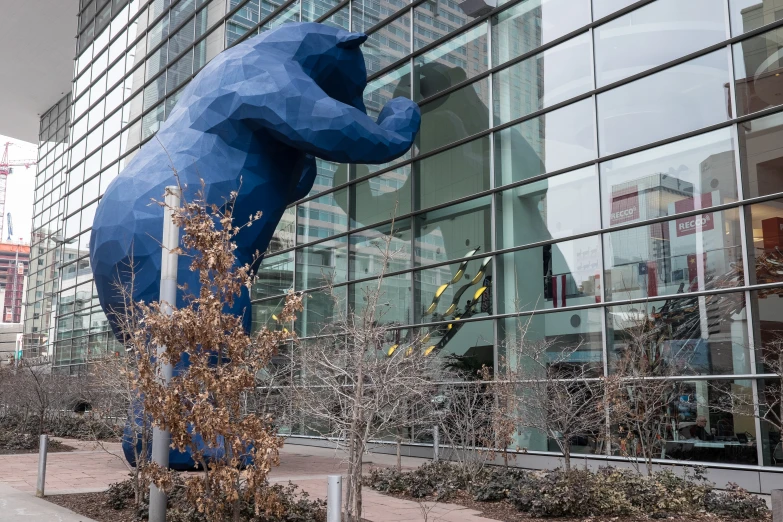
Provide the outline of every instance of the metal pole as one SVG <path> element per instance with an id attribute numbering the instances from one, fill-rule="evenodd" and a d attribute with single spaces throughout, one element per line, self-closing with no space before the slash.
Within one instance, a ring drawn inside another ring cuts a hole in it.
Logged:
<path id="1" fill-rule="evenodd" d="M 433 429 L 433 461 L 436 462 L 439 460 L 439 426 L 435 425 Z"/>
<path id="2" fill-rule="evenodd" d="M 163 227 L 160 295 L 159 301 L 163 304 L 167 313 L 171 313 L 171 308 L 165 304 L 175 304 L 177 291 L 177 271 L 178 255 L 174 251 L 179 245 L 179 228 L 173 222 L 170 209 L 180 207 L 180 191 L 178 187 L 168 186 L 166 190 Z M 152 461 L 162 468 L 168 468 L 169 460 L 170 432 L 153 426 Z M 150 489 L 149 522 L 165 522 L 166 518 L 167 499 L 165 491 L 159 489 L 152 483 Z M 167 385 L 172 376 L 172 367 L 169 363 L 160 367 L 160 380 Z M 159 357 L 165 352 L 166 346 L 157 346 L 157 353 Z"/>
<path id="3" fill-rule="evenodd" d="M 327 508 L 327 522 L 342 522 L 341 506 L 342 500 L 341 475 L 328 475 Z"/>
<path id="4" fill-rule="evenodd" d="M 36 496 L 42 498 L 45 496 L 45 485 L 46 463 L 47 455 L 48 435 L 40 435 L 39 446 L 39 452 L 38 473 L 36 491 Z"/>

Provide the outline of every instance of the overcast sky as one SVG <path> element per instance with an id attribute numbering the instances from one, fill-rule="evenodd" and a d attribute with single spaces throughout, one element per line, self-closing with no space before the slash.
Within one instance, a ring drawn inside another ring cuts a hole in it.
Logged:
<path id="1" fill-rule="evenodd" d="M 8 178 L 6 197 L 6 213 L 11 212 L 13 223 L 13 241 L 19 241 L 20 237 L 24 243 L 29 243 L 31 231 L 34 199 L 36 169 L 34 165 L 27 169 L 23 167 L 13 167 L 13 173 Z M 0 157 L 2 157 L 5 142 L 9 142 L 13 144 L 9 149 L 9 157 L 10 161 L 18 160 L 37 159 L 37 145 L 17 140 L 0 135 Z M 7 217 L 3 214 L 3 235 L 1 239 L 4 243 L 8 238 Z"/>

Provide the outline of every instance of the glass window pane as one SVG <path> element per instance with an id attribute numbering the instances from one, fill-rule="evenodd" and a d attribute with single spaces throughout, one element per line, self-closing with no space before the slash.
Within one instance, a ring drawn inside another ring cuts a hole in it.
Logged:
<path id="1" fill-rule="evenodd" d="M 596 376 L 603 374 L 603 347 L 601 329 L 601 309 L 584 309 L 580 310 L 537 314 L 529 316 L 500 319 L 498 352 L 500 359 L 499 364 L 508 364 L 513 368 L 516 364 L 513 346 L 519 341 L 546 344 L 553 360 L 557 361 L 561 364 L 587 365 L 591 367 Z M 570 354 L 566 359 L 564 352 Z"/>
<path id="2" fill-rule="evenodd" d="M 604 235 L 605 246 L 606 288 L 607 300 L 642 298 L 738 286 L 742 286 L 742 252 L 738 209 L 730 209 L 724 211 L 705 213 L 640 227 L 616 231 Z"/>
<path id="3" fill-rule="evenodd" d="M 350 25 L 349 14 L 349 6 L 347 5 L 340 9 L 322 22 L 325 25 L 344 29 L 349 30 Z"/>
<path id="4" fill-rule="evenodd" d="M 752 233 L 752 242 L 749 246 L 749 260 L 750 268 L 749 279 L 751 284 L 765 284 L 783 282 L 783 199 L 778 199 L 747 206 L 747 222 L 749 222 Z"/>
<path id="5" fill-rule="evenodd" d="M 508 122 L 569 99 L 592 89 L 592 78 L 589 34 L 585 33 L 579 36 L 500 71 L 493 75 L 493 111 L 496 125 Z"/>
<path id="6" fill-rule="evenodd" d="M 601 301 L 601 240 L 599 235 L 526 249 L 504 254 L 498 257 L 498 269 L 503 283 L 499 289 L 499 313 L 514 313 L 533 310 L 560 308 L 571 306 L 594 304 Z M 567 323 L 561 326 L 567 330 Z"/>
<path id="7" fill-rule="evenodd" d="M 359 279 L 374 276 L 378 276 L 383 268 L 383 260 L 386 259 L 386 273 L 405 270 L 411 268 L 411 223 L 409 218 L 388 224 L 354 233 L 350 237 L 350 261 L 351 279 Z"/>
<path id="8" fill-rule="evenodd" d="M 778 362 L 773 362 L 780 352 L 779 344 L 783 335 L 783 300 L 780 288 L 775 289 L 764 289 L 751 292 L 754 317 L 753 327 L 754 331 L 754 338 L 757 348 L 756 359 L 757 373 L 764 373 L 771 372 L 772 368 L 767 367 L 765 360 L 771 360 L 774 366 L 778 366 Z"/>
<path id="9" fill-rule="evenodd" d="M 607 307 L 607 340 L 611 371 L 615 371 L 617 361 L 625 350 L 639 346 L 640 338 L 651 353 L 661 354 L 668 363 L 678 365 L 684 375 L 695 374 L 750 374 L 744 294 L 740 293 L 731 293 L 694 297 L 648 301 L 640 303 Z"/>
<path id="10" fill-rule="evenodd" d="M 609 14 L 613 13 L 634 3 L 637 0 L 592 0 L 593 6 L 593 20 L 599 20 Z"/>
<path id="11" fill-rule="evenodd" d="M 438 0 L 423 3 L 414 8 L 414 19 L 415 23 L 414 34 L 414 50 L 419 49 L 446 35 L 455 31 L 471 21 L 474 17 L 481 16 L 484 12 L 472 10 L 467 4 L 455 2 L 448 0 Z M 477 3 L 480 10 L 484 5 Z M 467 7 L 470 12 L 462 11 Z"/>
<path id="12" fill-rule="evenodd" d="M 476 252 L 482 253 L 492 251 L 491 236 L 491 195 L 416 215 L 415 261 L 417 266 L 440 262 L 472 255 Z"/>
<path id="13" fill-rule="evenodd" d="M 600 228 L 598 179 L 595 167 L 588 167 L 506 190 L 497 194 L 497 239 L 499 248 L 510 248 L 527 244 L 561 238 L 592 231 Z"/>
<path id="14" fill-rule="evenodd" d="M 415 208 L 422 209 L 478 193 L 490 189 L 489 164 L 490 160 L 489 137 L 483 137 L 413 163 L 415 184 L 416 203 Z"/>
<path id="15" fill-rule="evenodd" d="M 729 118 L 728 63 L 725 50 L 720 50 L 597 95 L 600 154 L 605 155 L 614 153 L 721 122 Z"/>
<path id="16" fill-rule="evenodd" d="M 374 319 L 380 324 L 391 325 L 404 325 L 411 324 L 412 319 L 411 300 L 412 289 L 410 272 L 405 274 L 385 277 L 382 281 Z M 368 293 L 374 293 L 378 287 L 378 279 L 370 279 L 370 280 L 350 285 L 350 296 L 349 305 L 350 311 L 360 316 L 364 313 L 367 301 Z"/>
<path id="17" fill-rule="evenodd" d="M 723 2 L 712 0 L 657 0 L 598 27 L 594 31 L 597 86 L 606 85 L 725 40 L 726 34 Z"/>
<path id="18" fill-rule="evenodd" d="M 303 0 L 302 5 L 302 22 L 314 22 L 329 11 L 340 3 L 338 0 Z"/>
<path id="19" fill-rule="evenodd" d="M 495 133 L 495 156 L 496 184 L 500 186 L 519 181 L 595 159 L 597 155 L 595 135 L 595 113 L 593 99 L 588 99 L 567 106 L 512 126 Z"/>
<path id="20" fill-rule="evenodd" d="M 748 121 L 738 125 L 740 148 L 740 159 L 742 168 L 744 189 L 744 196 L 748 198 L 783 192 L 783 114 L 776 114 Z"/>
<path id="21" fill-rule="evenodd" d="M 766 108 L 783 104 L 783 77 L 781 77 L 783 52 L 783 28 L 779 28 L 745 40 L 733 46 L 735 76 L 736 80 L 735 89 L 738 115 L 743 115 L 755 112 Z M 783 16 L 783 5 L 781 5 L 781 13 Z"/>
<path id="22" fill-rule="evenodd" d="M 260 0 L 250 0 L 246 3 L 239 10 L 226 21 L 225 28 L 226 47 L 230 46 L 239 38 L 255 27 L 260 20 Z M 232 10 L 242 2 L 242 0 L 229 0 L 228 11 Z"/>
<path id="23" fill-rule="evenodd" d="M 270 255 L 275 252 L 294 247 L 296 220 L 296 215 L 294 206 L 285 210 L 275 229 L 265 255 Z"/>
<path id="24" fill-rule="evenodd" d="M 294 255 L 292 250 L 288 252 L 275 256 L 266 257 L 260 262 L 257 274 L 251 290 L 251 299 L 262 299 L 287 293 L 293 286 L 294 262 Z"/>
<path id="25" fill-rule="evenodd" d="M 492 52 L 493 66 L 499 65 L 517 56 L 524 54 L 590 23 L 590 0 L 527 0 L 501 12 L 491 18 L 493 47 Z"/>
<path id="26" fill-rule="evenodd" d="M 775 379 L 765 379 L 758 381 L 757 387 L 759 395 L 759 402 L 762 418 L 768 418 L 772 423 L 762 420 L 760 424 L 761 426 L 761 440 L 763 456 L 763 465 L 779 467 L 783 466 L 783 444 L 781 441 L 781 432 L 776 428 L 777 424 L 773 419 L 780 419 L 781 412 L 779 398 L 781 384 L 779 380 Z M 752 390 L 745 393 L 751 394 Z M 748 399 L 751 400 L 752 394 Z"/>
<path id="27" fill-rule="evenodd" d="M 456 321 L 446 325 L 437 325 L 427 329 L 422 328 L 419 332 L 419 339 L 424 355 L 441 357 L 453 378 L 476 379 L 483 367 L 494 368 L 494 336 L 492 320 L 466 322 Z"/>
<path id="28" fill-rule="evenodd" d="M 600 165 L 603 208 L 603 226 L 613 226 L 633 221 L 651 219 L 693 209 L 695 198 L 701 208 L 737 201 L 736 174 L 734 160 L 734 148 L 730 130 L 726 128 L 605 162 Z"/>
<path id="29" fill-rule="evenodd" d="M 488 316 L 492 314 L 492 258 L 489 256 L 423 270 L 415 272 L 416 292 L 416 322 L 434 322 L 453 319 Z"/>
<path id="30" fill-rule="evenodd" d="M 297 206 L 298 210 L 297 244 L 307 243 L 322 238 L 326 238 L 347 231 L 348 220 L 343 205 L 338 204 L 338 199 L 348 197 L 347 188 L 319 197 Z"/>
<path id="31" fill-rule="evenodd" d="M 318 335 L 334 321 L 344 320 L 347 292 L 347 286 L 339 286 L 330 291 L 324 290 L 307 293 L 303 300 L 303 311 L 297 314 L 297 320 L 295 324 L 295 332 L 301 337 Z"/>
<path id="32" fill-rule="evenodd" d="M 487 33 L 486 24 L 481 24 L 461 34 L 456 37 L 416 58 L 415 63 L 416 78 L 415 87 L 415 100 L 418 101 L 434 95 L 452 86 L 487 70 L 488 66 L 487 55 Z"/>
<path id="33" fill-rule="evenodd" d="M 417 141 L 420 153 L 425 153 L 488 129 L 489 125 L 488 100 L 488 79 L 484 78 L 421 106 L 422 119 L 420 132 L 417 136 Z"/>
<path id="34" fill-rule="evenodd" d="M 295 2 L 287 7 L 281 12 L 275 14 L 274 18 L 264 24 L 260 29 L 260 31 L 270 30 L 286 23 L 297 22 L 299 21 L 299 15 L 300 7 L 298 2 Z M 278 6 L 276 4 L 265 1 L 262 4 L 262 16 L 264 16 L 265 9 L 269 9 L 274 6 L 275 10 Z"/>
<path id="35" fill-rule="evenodd" d="M 364 57 L 368 75 L 375 73 L 410 53 L 410 14 L 405 14 L 369 34 L 367 41 L 361 47 Z M 354 19 L 354 26 L 358 21 Z"/>
<path id="36" fill-rule="evenodd" d="M 339 185 L 347 182 L 347 166 L 329 162 L 316 158 L 316 165 L 317 173 L 312 187 L 308 195 L 308 197 L 328 190 Z"/>
<path id="37" fill-rule="evenodd" d="M 736 36 L 751 31 L 780 19 L 782 6 L 778 0 L 729 0 L 729 4 L 731 24 L 732 36 Z"/>
<path id="38" fill-rule="evenodd" d="M 348 269 L 347 256 L 347 237 L 343 236 L 297 250 L 296 267 L 296 290 L 302 290 L 324 286 L 330 282 L 338 284 L 346 281 Z"/>
<path id="39" fill-rule="evenodd" d="M 392 219 L 392 218 L 408 214 L 411 210 L 410 176 L 411 166 L 406 165 L 351 186 L 351 206 L 353 210 L 351 220 L 351 228 L 357 228 Z"/>

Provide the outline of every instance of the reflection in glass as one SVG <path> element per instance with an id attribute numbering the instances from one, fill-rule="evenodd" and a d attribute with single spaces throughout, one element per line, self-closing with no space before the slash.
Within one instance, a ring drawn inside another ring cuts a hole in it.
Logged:
<path id="1" fill-rule="evenodd" d="M 410 219 L 396 220 L 392 223 L 354 233 L 350 237 L 350 261 L 351 279 L 359 279 L 369 277 L 378 276 L 384 268 L 384 259 L 386 263 L 385 269 L 386 273 L 401 271 L 411 268 L 411 240 Z"/>
<path id="2" fill-rule="evenodd" d="M 261 299 L 284 294 L 293 288 L 294 262 L 293 252 L 291 251 L 276 256 L 266 257 L 260 262 L 256 278 L 251 289 L 251 299 Z"/>
<path id="3" fill-rule="evenodd" d="M 294 247 L 296 220 L 295 208 L 292 207 L 285 210 L 275 229 L 267 249 L 266 255 L 270 255 L 275 252 Z"/>
<path id="4" fill-rule="evenodd" d="M 740 116 L 762 110 L 766 108 L 783 104 L 783 78 L 780 74 L 783 70 L 783 28 L 779 28 L 742 41 L 733 46 L 737 111 Z"/>
<path id="5" fill-rule="evenodd" d="M 615 12 L 632 4 L 637 0 L 592 0 L 593 8 L 593 20 L 599 20 L 605 16 Z"/>
<path id="6" fill-rule="evenodd" d="M 303 0 L 302 5 L 302 22 L 314 22 L 331 9 L 338 5 L 340 2 L 336 0 Z"/>
<path id="7" fill-rule="evenodd" d="M 738 124 L 740 148 L 740 156 L 743 176 L 744 190 L 744 197 L 750 198 L 783 192 L 783 114 L 775 114 Z"/>
<path id="8" fill-rule="evenodd" d="M 278 320 L 278 315 L 283 309 L 285 298 L 281 297 L 258 302 L 252 304 L 252 316 L 251 331 L 255 333 L 261 328 L 265 327 L 271 330 L 279 330 L 283 328 L 290 328 L 290 325 L 282 325 Z"/>
<path id="9" fill-rule="evenodd" d="M 552 359 L 562 364 L 569 362 L 578 365 L 587 365 L 592 368 L 596 375 L 603 375 L 603 347 L 601 329 L 601 309 L 583 309 L 579 310 L 536 314 L 502 319 L 499 326 L 499 365 L 507 364 L 506 357 L 514 357 L 516 342 L 544 343 L 549 344 L 548 351 L 552 353 Z M 562 352 L 572 352 L 567 360 L 563 360 Z M 516 361 L 507 361 L 514 367 Z"/>
<path id="10" fill-rule="evenodd" d="M 591 160 L 596 157 L 594 104 L 590 98 L 567 106 L 504 129 L 495 133 L 495 156 L 496 184 L 500 186 L 519 181 Z"/>
<path id="11" fill-rule="evenodd" d="M 496 125 L 508 122 L 569 99 L 588 91 L 592 86 L 592 78 L 589 34 L 585 33 L 493 74 L 493 112 Z"/>
<path id="12" fill-rule="evenodd" d="M 379 304 L 375 313 L 375 319 L 379 324 L 394 325 L 404 325 L 411 324 L 412 318 L 411 304 L 412 298 L 411 273 L 385 277 L 381 282 L 380 295 L 377 300 Z M 350 311 L 361 317 L 366 307 L 368 293 L 374 293 L 378 287 L 379 280 L 375 278 L 363 282 L 352 284 L 349 289 L 350 294 L 349 305 Z"/>
<path id="13" fill-rule="evenodd" d="M 601 302 L 601 283 L 602 275 L 600 235 L 583 238 L 506 253 L 498 257 L 498 270 L 503 283 L 499 288 L 499 313 L 513 313 L 534 310 L 593 304 Z"/>
<path id="14" fill-rule="evenodd" d="M 416 196 L 415 209 L 422 209 L 478 193 L 490 189 L 490 161 L 489 138 L 485 136 L 413 163 Z"/>
<path id="15" fill-rule="evenodd" d="M 607 155 L 725 121 L 730 113 L 728 82 L 728 61 L 724 49 L 706 55 L 600 94 L 597 98 L 600 154 Z"/>
<path id="16" fill-rule="evenodd" d="M 746 222 L 749 222 L 752 235 L 749 247 L 749 261 L 751 265 L 749 277 L 750 284 L 765 284 L 783 282 L 783 199 L 778 199 L 756 204 L 746 207 Z M 777 290 L 771 291 L 776 294 Z"/>
<path id="17" fill-rule="evenodd" d="M 308 195 L 308 197 L 328 190 L 336 186 L 335 179 L 337 170 L 341 167 L 339 164 L 326 161 L 319 158 L 315 158 L 317 173 L 312 187 Z"/>
<path id="18" fill-rule="evenodd" d="M 509 189 L 499 193 L 497 201 L 497 238 L 500 248 L 506 248 L 571 236 L 600 228 L 598 181 L 595 167 L 587 167 L 578 170 Z"/>
<path id="19" fill-rule="evenodd" d="M 500 65 L 517 56 L 524 54 L 590 23 L 590 0 L 527 0 L 501 12 L 491 18 L 493 47 L 492 52 L 492 66 Z"/>
<path id="20" fill-rule="evenodd" d="M 375 73 L 386 67 L 410 53 L 410 14 L 404 14 L 371 33 L 366 41 L 361 47 L 364 57 L 368 75 Z M 362 24 L 356 17 L 356 7 L 354 7 L 354 17 L 353 21 L 354 31 L 368 29 L 367 18 Z M 364 25 L 363 29 L 357 29 L 357 24 Z M 360 4 L 351 4 L 355 6 Z"/>
<path id="21" fill-rule="evenodd" d="M 731 24 L 731 32 L 732 36 L 737 36 L 756 29 L 780 19 L 780 15 L 781 3 L 777 0 L 729 0 L 729 5 Z"/>
<path id="22" fill-rule="evenodd" d="M 597 87 L 601 87 L 725 40 L 724 3 L 713 0 L 657 0 L 598 27 L 594 31 Z"/>
<path id="23" fill-rule="evenodd" d="M 488 79 L 484 78 L 425 104 L 421 108 L 422 119 L 420 131 L 417 136 L 418 149 L 421 154 L 428 152 L 485 130 L 489 128 Z"/>
<path id="24" fill-rule="evenodd" d="M 416 303 L 415 307 L 417 322 L 432 322 L 492 315 L 492 258 L 489 256 L 419 271 L 415 273 L 416 290 L 415 295 Z M 476 254 L 475 249 L 465 255 Z"/>
<path id="25" fill-rule="evenodd" d="M 297 206 L 298 212 L 297 237 L 297 243 L 301 244 L 339 234 L 347 231 L 348 220 L 345 211 L 336 199 L 347 197 L 347 189 L 343 189 L 311 200 Z"/>
<path id="26" fill-rule="evenodd" d="M 491 195 L 416 215 L 415 262 L 417 266 L 463 257 L 476 248 L 480 252 L 491 251 Z"/>
<path id="27" fill-rule="evenodd" d="M 752 324 L 754 332 L 754 339 L 756 346 L 756 355 L 757 373 L 776 373 L 774 367 L 779 366 L 777 360 L 781 351 L 780 344 L 783 340 L 783 288 L 778 287 L 758 290 L 751 292 L 751 300 L 753 308 L 754 320 Z M 767 360 L 773 364 L 773 369 L 766 366 Z"/>
<path id="28" fill-rule="evenodd" d="M 296 290 L 303 290 L 325 286 L 330 283 L 337 284 L 347 281 L 347 237 L 343 236 L 297 250 L 296 259 Z"/>
<path id="29" fill-rule="evenodd" d="M 415 91 L 414 100 L 420 101 L 476 75 L 487 70 L 488 66 L 487 53 L 486 24 L 481 24 L 463 33 L 443 44 L 429 51 L 415 59 Z"/>
<path id="30" fill-rule="evenodd" d="M 351 227 L 356 228 L 387 220 L 407 214 L 411 211 L 410 176 L 410 164 L 395 169 L 365 181 L 360 182 L 351 186 L 351 206 L 352 210 Z"/>
<path id="31" fill-rule="evenodd" d="M 741 292 L 713 295 L 651 300 L 641 303 L 607 307 L 607 319 L 608 351 L 610 359 L 610 370 L 614 369 L 614 363 L 625 350 L 643 343 L 646 348 L 662 355 L 671 364 L 676 364 L 683 375 L 693 374 L 710 375 L 745 374 L 750 373 L 747 333 L 747 319 L 744 296 Z"/>
<path id="32" fill-rule="evenodd" d="M 302 337 L 318 335 L 333 322 L 344 319 L 347 290 L 347 286 L 339 286 L 330 290 L 326 289 L 305 294 L 303 301 L 303 310 L 298 314 L 294 325 L 296 334 Z"/>
<path id="33" fill-rule="evenodd" d="M 757 387 L 759 397 L 758 401 L 760 413 L 761 440 L 762 446 L 763 466 L 783 467 L 783 445 L 779 428 L 780 424 L 777 419 L 781 419 L 781 407 L 780 398 L 781 382 L 777 379 L 759 379 Z M 751 397 L 747 397 L 746 402 L 750 403 Z"/>
<path id="34" fill-rule="evenodd" d="M 461 7 L 469 5 L 449 0 L 434 0 L 422 3 L 414 8 L 414 50 L 417 50 L 441 38 L 467 24 L 475 17 L 481 15 L 474 12 L 466 13 Z M 482 58 L 486 56 L 486 47 L 483 51 Z"/>
<path id="35" fill-rule="evenodd" d="M 608 161 L 600 164 L 602 197 L 603 225 L 609 226 L 655 218 L 693 209 L 693 199 L 698 197 L 701 208 L 733 202 L 737 200 L 736 174 L 734 160 L 734 148 L 730 130 L 726 128 Z"/>
<path id="36" fill-rule="evenodd" d="M 615 231 L 604 235 L 605 246 L 604 250 L 606 274 L 606 295 L 608 300 L 641 298 L 734 287 L 743 285 L 742 252 L 738 209 L 699 214 L 645 226 Z M 685 200 L 692 211 L 695 200 Z"/>

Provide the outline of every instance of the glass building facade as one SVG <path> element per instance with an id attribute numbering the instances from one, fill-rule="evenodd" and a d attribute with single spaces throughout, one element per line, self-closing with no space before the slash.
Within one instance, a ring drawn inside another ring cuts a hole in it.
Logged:
<path id="1" fill-rule="evenodd" d="M 519 316 L 531 318 L 528 336 L 580 346 L 573 356 L 607 374 L 626 340 L 629 319 L 641 314 L 667 326 L 661 349 L 688 349 L 692 362 L 679 378 L 679 420 L 688 424 L 703 416 L 718 441 L 692 450 L 684 459 L 752 466 L 783 466 L 781 436 L 751 416 L 721 413 L 717 407 L 725 393 L 756 394 L 769 377 L 760 361 L 763 345 L 783 331 L 783 46 L 783 4 L 778 0 L 517 0 L 498 2 L 439 0 L 82 0 L 72 94 L 43 117 L 26 324 L 27 350 L 53 354 L 55 371 L 79 372 L 88 354 L 115 349 L 93 288 L 87 250 L 95 208 L 104 189 L 166 118 L 183 87 L 207 62 L 225 48 L 289 21 L 316 21 L 369 34 L 363 46 L 369 79 L 364 101 L 373 116 L 394 96 L 410 97 L 422 106 L 422 128 L 414 148 L 402 158 L 385 165 L 339 165 L 321 161 L 313 190 L 284 214 L 252 290 L 254 326 L 268 324 L 289 288 L 309 294 L 295 330 L 305 341 L 340 312 L 323 289 L 329 276 L 346 307 L 362 308 L 362 288 L 373 283 L 381 267 L 378 238 L 391 232 L 396 252 L 384 281 L 385 299 L 393 305 L 383 319 L 399 330 L 399 339 L 426 330 L 438 356 L 460 355 L 489 366 L 497 366 L 505 334 Z M 530 441 L 528 450 L 552 451 L 547 441 Z M 579 452 L 605 451 L 585 445 Z"/>

